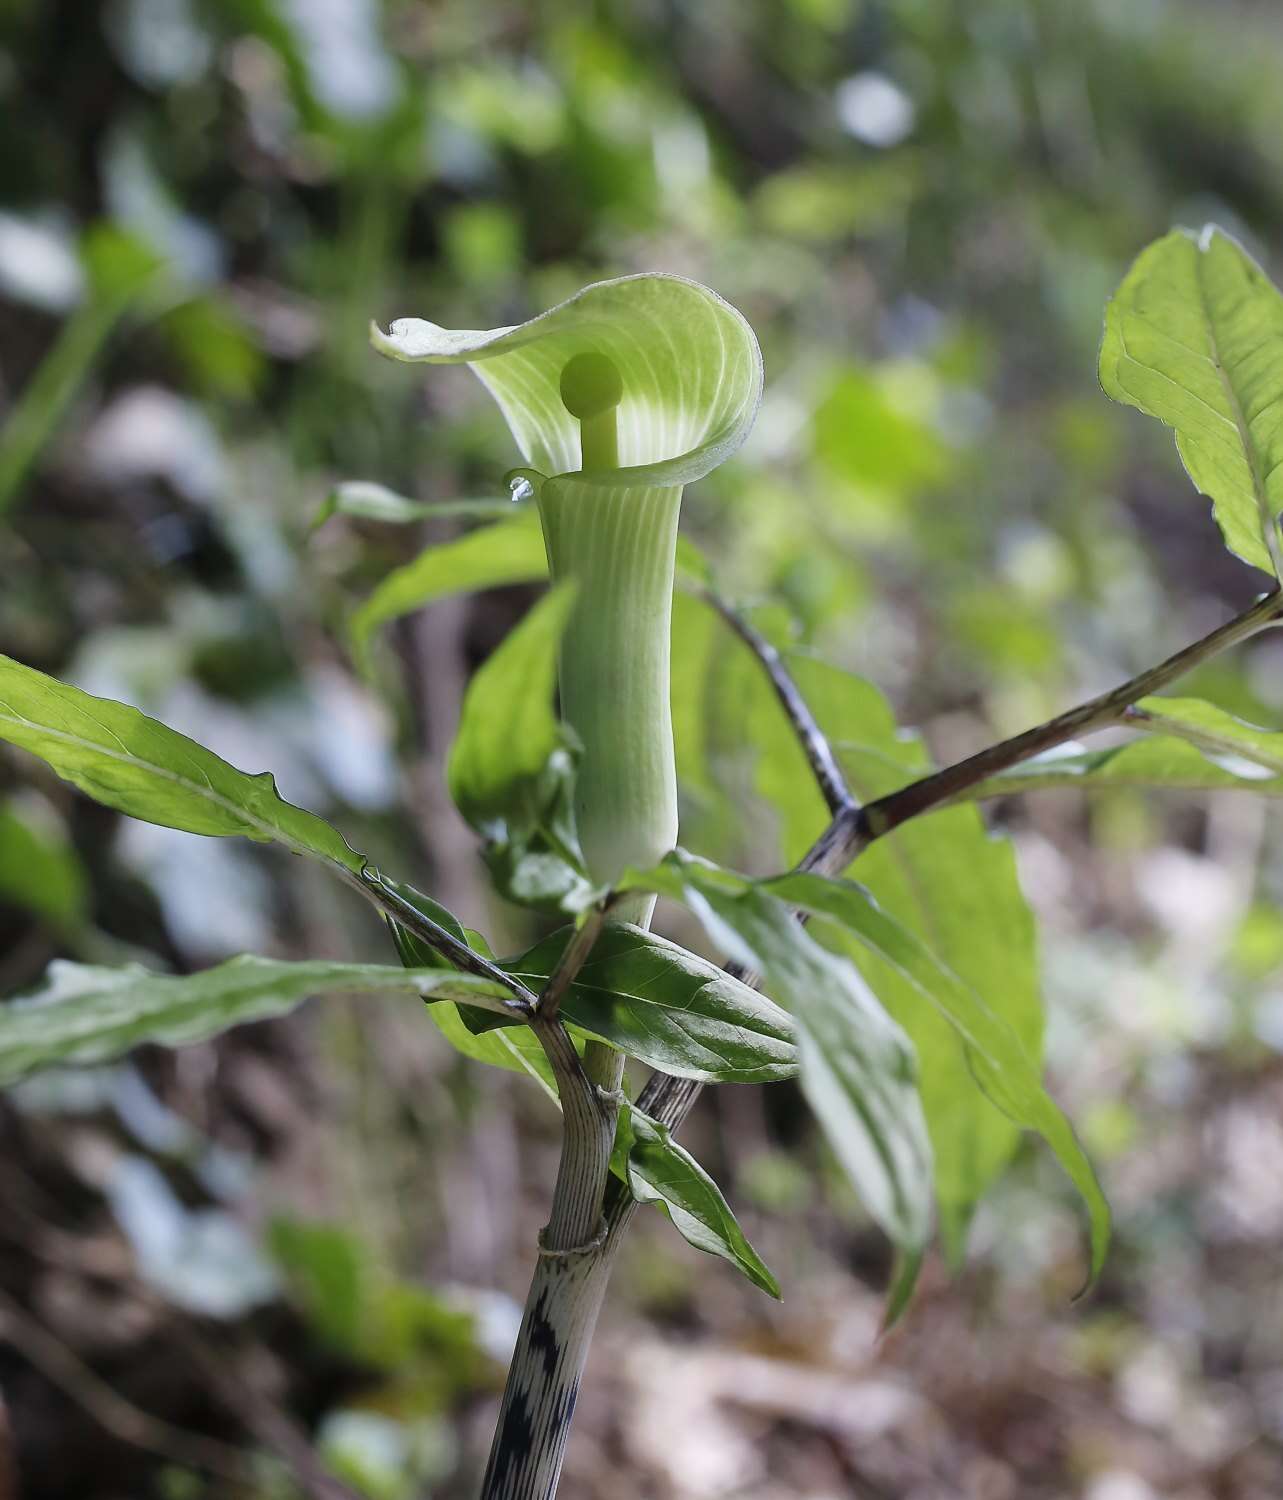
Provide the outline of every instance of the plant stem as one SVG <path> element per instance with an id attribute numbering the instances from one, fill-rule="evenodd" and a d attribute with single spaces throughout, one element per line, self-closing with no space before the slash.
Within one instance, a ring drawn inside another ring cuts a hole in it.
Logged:
<path id="1" fill-rule="evenodd" d="M 555 1015 L 556 1002 L 573 981 L 600 930 L 603 914 L 598 912 L 578 932 L 538 1000 L 530 1021 L 554 1069 L 563 1116 L 562 1147 L 550 1221 L 541 1234 L 539 1253 L 510 1369 L 482 1490 L 482 1500 L 548 1500 L 555 1494 L 580 1382 L 613 1260 L 601 1254 L 606 1236 L 602 1210 L 614 1140 L 624 1057 L 614 1047 L 590 1041 L 581 1062 L 569 1034 Z"/>

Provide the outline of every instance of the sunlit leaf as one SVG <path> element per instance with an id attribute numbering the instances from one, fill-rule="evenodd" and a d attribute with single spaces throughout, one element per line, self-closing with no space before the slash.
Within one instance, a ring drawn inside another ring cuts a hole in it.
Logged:
<path id="1" fill-rule="evenodd" d="M 491 982 L 445 970 L 309 961 L 293 963 L 245 955 L 190 976 L 157 975 L 137 965 L 109 969 L 55 960 L 39 990 L 0 1006 L 0 1085 L 54 1065 L 88 1065 L 108 1061 L 145 1042 L 176 1046 L 204 1040 L 240 1023 L 283 1015 L 309 996 L 335 992 L 410 992 L 429 998 L 502 1006 L 508 992 Z"/>
<path id="2" fill-rule="evenodd" d="M 522 513 L 424 550 L 416 559 L 390 573 L 352 617 L 350 631 L 354 652 L 364 659 L 377 629 L 440 598 L 503 585 L 537 581 L 547 576 L 546 556 L 540 528 L 532 514 Z"/>
<path id="3" fill-rule="evenodd" d="M 781 1296 L 777 1280 L 748 1241 L 717 1184 L 691 1154 L 673 1140 L 668 1128 L 626 1103 L 621 1106 L 612 1168 L 625 1180 L 636 1202 L 657 1204 L 684 1239 L 699 1250 L 716 1255 L 736 1266 L 750 1281 L 777 1299 Z"/>
<path id="4" fill-rule="evenodd" d="M 1175 430 L 1179 454 L 1194 484 L 1213 501 L 1214 513 L 1230 551 L 1265 571 L 1277 574 L 1279 553 L 1277 517 L 1283 505 L 1283 298 L 1243 248 L 1215 225 L 1207 225 L 1197 236 L 1178 229 L 1148 247 L 1137 259 L 1108 306 L 1099 365 L 1101 384 L 1108 395 L 1160 419 Z"/>
<path id="5" fill-rule="evenodd" d="M 101 803 L 142 820 L 207 836 L 237 836 L 281 844 L 295 853 L 312 855 L 358 874 L 365 862 L 326 821 L 281 799 L 270 773 L 247 774 L 192 740 L 125 704 L 91 695 L 5 657 L 0 657 L 0 737 L 42 758 L 58 774 Z"/>

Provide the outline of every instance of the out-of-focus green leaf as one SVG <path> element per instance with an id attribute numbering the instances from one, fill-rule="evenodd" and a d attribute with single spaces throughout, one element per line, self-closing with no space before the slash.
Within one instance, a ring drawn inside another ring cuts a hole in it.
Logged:
<path id="1" fill-rule="evenodd" d="M 650 932 L 626 923 L 607 923 L 562 1003 L 562 1013 L 569 1021 L 652 1067 L 677 1075 L 713 1082 L 766 1082 L 794 1076 L 798 1068 L 792 1019 L 770 1000 L 722 971 L 718 966 Z M 565 930 L 551 935 L 525 954 L 502 966 L 536 992 L 553 972 L 570 936 Z"/>
<path id="2" fill-rule="evenodd" d="M 283 845 L 295 853 L 314 856 L 358 874 L 365 862 L 326 821 L 281 799 L 270 772 L 252 775 L 235 768 L 194 741 L 125 704 L 93 696 L 0 655 L 0 738 L 38 755 L 59 775 L 99 802 L 141 820 L 208 836 L 239 836 Z"/>
<path id="3" fill-rule="evenodd" d="M 22 486 L 56 432 L 82 384 L 113 330 L 158 276 L 162 262 L 138 240 L 109 226 L 96 226 L 86 233 L 81 249 L 90 294 L 65 322 L 51 348 L 8 410 L 0 434 L 0 516 L 18 500 Z"/>
<path id="4" fill-rule="evenodd" d="M 533 514 L 520 514 L 425 550 L 412 562 L 390 573 L 355 613 L 349 626 L 354 650 L 361 659 L 367 655 L 372 637 L 380 627 L 439 598 L 502 585 L 537 581 L 547 576 L 547 563 L 541 531 Z"/>
<path id="5" fill-rule="evenodd" d="M 78 856 L 52 820 L 34 817 L 16 801 L 0 806 L 0 900 L 25 909 L 62 928 L 73 928 L 85 919 L 89 895 L 85 872 Z"/>
<path id="6" fill-rule="evenodd" d="M 856 872 L 884 910 L 914 932 L 1013 1029 L 1031 1063 L 1041 1065 L 1043 1024 L 1033 919 L 1021 891 L 1010 844 L 989 835 L 975 807 L 958 807 L 910 823 L 872 845 L 861 857 Z M 1019 1140 L 1019 1131 L 976 1088 L 961 1045 L 948 1021 L 922 1001 L 902 975 L 867 951 L 857 961 L 874 992 L 911 1037 L 918 1059 L 921 1094 L 931 1131 L 942 1232 L 952 1254 L 959 1255 L 973 1207 L 1009 1159 Z M 791 652 L 786 659 L 804 696 L 833 745 L 854 793 L 864 802 L 888 793 L 932 769 L 920 740 L 899 730 L 882 695 L 869 683 L 803 655 Z M 747 733 L 758 750 L 757 785 L 780 817 L 786 862 L 795 864 L 824 826 L 828 816 L 795 738 L 760 671 L 746 678 Z"/>
<path id="7" fill-rule="evenodd" d="M 673 1140 L 667 1127 L 625 1102 L 620 1109 L 612 1167 L 625 1182 L 636 1202 L 657 1204 L 680 1234 L 691 1246 L 730 1262 L 761 1289 L 777 1299 L 781 1296 L 778 1282 L 747 1239 L 715 1181 L 687 1151 Z"/>
<path id="8" fill-rule="evenodd" d="M 820 946 L 794 918 L 788 904 L 766 890 L 677 852 L 656 870 L 634 873 L 628 882 L 683 902 L 700 920 L 711 940 L 735 959 L 763 975 L 766 989 L 786 1006 L 796 1023 L 802 1090 L 869 1213 L 897 1245 L 912 1256 L 929 1242 L 933 1193 L 932 1150 L 917 1085 L 913 1043 L 882 1007 L 853 962 Z"/>
<path id="9" fill-rule="evenodd" d="M 897 403 L 870 373 L 854 368 L 841 372 L 813 414 L 815 454 L 833 474 L 854 484 L 869 487 L 890 496 L 912 495 L 941 479 L 947 470 L 946 455 L 940 440 L 916 413 Z"/>
<path id="10" fill-rule="evenodd" d="M 317 529 L 336 514 L 355 519 L 398 524 L 435 519 L 468 518 L 497 520 L 511 515 L 515 511 L 514 501 L 501 499 L 460 499 L 437 502 L 418 502 L 403 496 L 380 484 L 369 481 L 349 481 L 337 484 L 318 510 L 312 522 L 312 530 Z"/>
<path id="11" fill-rule="evenodd" d="M 924 941 L 879 908 L 866 891 L 857 885 L 805 873 L 792 873 L 763 883 L 763 888 L 813 916 L 820 940 L 836 938 L 841 951 L 852 952 L 850 937 L 876 955 L 917 991 L 921 1000 L 945 1017 L 964 1043 L 973 1076 L 994 1103 L 1017 1124 L 1039 1133 L 1056 1155 L 1087 1206 L 1091 1229 L 1091 1278 L 1101 1271 L 1109 1242 L 1110 1212 L 1094 1171 L 1067 1119 L 1045 1090 L 1038 1065 L 1030 1059 L 1013 1029 L 986 1001 L 939 960 Z"/>
<path id="12" fill-rule="evenodd" d="M 1108 305 L 1099 365 L 1101 383 L 1108 396 L 1156 417 L 1174 429 L 1180 456 L 1195 486 L 1210 498 L 1227 546 L 1242 559 L 1272 574 L 1279 571 L 1278 513 L 1283 506 L 1283 298 L 1239 243 L 1212 224 L 1196 235 L 1176 230 L 1143 250 Z"/>
<path id="13" fill-rule="evenodd" d="M 245 955 L 190 976 L 156 975 L 137 965 L 109 968 L 54 961 L 40 989 L 0 1006 L 0 1085 L 49 1066 L 97 1064 L 114 1058 L 145 1042 L 177 1046 L 207 1039 L 235 1025 L 286 1013 L 309 996 L 336 991 L 411 992 L 429 998 L 501 1006 L 508 992 L 491 982 L 447 970 L 309 961 L 292 963 Z"/>

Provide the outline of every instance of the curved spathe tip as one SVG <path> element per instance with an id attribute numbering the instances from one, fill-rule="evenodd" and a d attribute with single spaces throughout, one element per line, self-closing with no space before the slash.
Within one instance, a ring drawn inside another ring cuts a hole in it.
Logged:
<path id="1" fill-rule="evenodd" d="M 420 319 L 397 319 L 386 333 L 372 326 L 371 342 L 384 355 L 407 362 L 468 363 L 497 401 L 527 462 L 540 472 L 569 479 L 580 469 L 580 425 L 561 402 L 560 378 L 567 361 L 583 353 L 605 354 L 620 371 L 623 394 L 616 412 L 620 468 L 611 472 L 615 483 L 676 487 L 700 479 L 739 449 L 752 427 L 761 399 L 764 369 L 757 339 L 744 316 L 712 290 L 687 278 L 663 273 L 645 273 L 592 284 L 555 307 L 521 325 L 485 330 L 451 330 Z"/>

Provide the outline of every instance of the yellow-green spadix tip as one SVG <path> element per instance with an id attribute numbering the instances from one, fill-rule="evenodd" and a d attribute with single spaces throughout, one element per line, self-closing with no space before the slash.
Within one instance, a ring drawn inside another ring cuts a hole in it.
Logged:
<path id="1" fill-rule="evenodd" d="M 573 356 L 563 368 L 560 379 L 560 393 L 563 404 L 571 415 L 582 421 L 589 420 L 619 406 L 623 393 L 622 381 L 615 363 L 606 355 L 595 352 L 585 352 Z"/>

